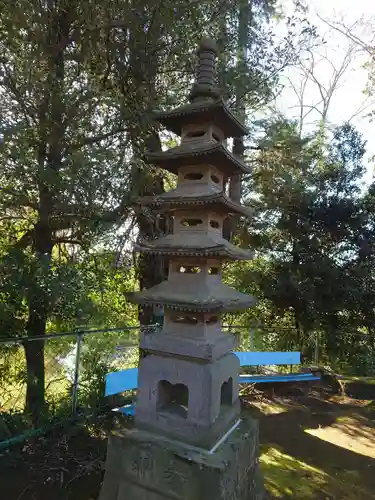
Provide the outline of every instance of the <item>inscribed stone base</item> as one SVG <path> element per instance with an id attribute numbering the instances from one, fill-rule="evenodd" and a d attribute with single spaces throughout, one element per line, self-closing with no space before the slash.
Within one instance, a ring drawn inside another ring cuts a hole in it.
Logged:
<path id="1" fill-rule="evenodd" d="M 114 433 L 109 437 L 105 475 L 99 500 L 264 500 L 263 482 L 258 463 L 258 426 L 255 420 L 243 420 L 240 424 L 217 450 L 210 454 L 206 451 L 152 434 L 135 428 Z"/>

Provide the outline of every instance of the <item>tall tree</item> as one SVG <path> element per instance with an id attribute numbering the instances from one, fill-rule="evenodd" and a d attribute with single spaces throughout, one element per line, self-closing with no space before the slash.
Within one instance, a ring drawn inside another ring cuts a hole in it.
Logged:
<path id="1" fill-rule="evenodd" d="M 297 124 L 277 120 L 268 126 L 265 137 L 259 142 L 255 163 L 253 181 L 248 194 L 255 209 L 255 218 L 249 241 L 269 262 L 267 274 L 250 271 L 250 276 L 256 279 L 264 295 L 282 315 L 293 313 L 296 327 L 298 345 L 303 352 L 310 332 L 324 328 L 328 348 L 334 352 L 338 323 L 343 310 L 348 310 L 348 298 L 353 281 L 348 280 L 348 267 L 358 251 L 358 234 L 362 232 L 363 218 L 359 182 L 364 171 L 363 158 L 365 151 L 363 139 L 349 124 L 335 129 L 331 142 L 322 147 L 320 133 L 315 137 L 300 138 Z"/>
<path id="2" fill-rule="evenodd" d="M 139 155 L 150 139 L 155 147 L 160 147 L 157 131 L 151 121 L 150 109 L 155 106 L 173 106 L 186 94 L 193 70 L 193 52 L 197 40 L 203 33 L 217 37 L 221 24 L 220 17 L 224 11 L 227 17 L 229 51 L 237 47 L 237 25 L 239 1 L 205 0 L 201 2 L 163 0 L 156 5 L 150 0 L 119 2 L 100 2 L 96 0 L 27 0 L 0 0 L 0 35 L 0 190 L 1 230 L 4 235 L 1 247 L 2 269 L 10 279 L 1 291 L 8 300 L 9 311 L 15 311 L 11 330 L 23 335 L 44 337 L 58 295 L 65 293 L 55 256 L 65 247 L 87 250 L 102 243 L 99 237 L 111 231 L 112 238 L 126 224 L 130 228 L 134 213 L 131 202 L 143 183 L 151 193 L 163 190 L 163 179 L 143 165 Z M 251 74 L 251 85 L 244 90 L 246 102 L 259 103 L 270 93 L 280 69 L 292 58 L 305 34 L 277 45 L 272 34 L 265 28 L 252 35 L 253 51 L 247 62 L 247 77 Z M 44 341 L 40 340 L 24 344 L 27 363 L 27 406 L 36 425 L 44 405 Z M 154 220 L 139 212 L 136 216 L 140 228 L 145 233 L 155 234 Z M 228 64 L 228 94 L 233 95 L 236 65 Z M 19 285 L 17 297 L 8 291 L 11 282 Z M 3 333 L 9 332 L 3 324 Z"/>
<path id="3" fill-rule="evenodd" d="M 30 336 L 45 334 L 54 299 L 51 290 L 56 277 L 54 251 L 61 245 L 77 245 L 89 247 L 93 239 L 109 228 L 126 222 L 130 210 L 130 184 L 133 125 L 142 119 L 137 110 L 145 111 L 143 89 L 137 86 L 143 69 L 152 57 L 151 50 L 144 51 L 145 42 L 156 51 L 166 51 L 160 46 L 153 46 L 147 30 L 143 30 L 143 46 L 132 45 L 131 28 L 138 25 L 139 10 L 129 3 L 118 4 L 61 0 L 12 2 L 5 0 L 1 3 L 0 35 L 1 59 L 0 85 L 1 89 L 1 207 L 6 216 L 2 221 L 2 229 L 8 229 L 8 243 L 3 250 L 3 257 L 7 255 L 17 260 L 24 281 L 22 303 L 26 302 L 25 332 Z M 36 425 L 44 403 L 44 342 L 25 342 L 28 375 L 26 403 Z M 144 22 L 152 21 L 153 9 Z"/>
<path id="4" fill-rule="evenodd" d="M 51 285 L 53 278 L 53 249 L 62 243 L 83 244 L 87 236 L 96 232 L 104 225 L 113 223 L 126 217 L 128 210 L 128 168 L 124 155 L 127 145 L 127 133 L 130 123 L 128 110 L 118 98 L 116 73 L 110 70 L 115 63 L 113 56 L 119 34 L 116 27 L 117 15 L 107 4 L 50 0 L 44 3 L 23 1 L 11 2 L 4 0 L 1 4 L 0 35 L 1 59 L 0 85 L 1 89 L 1 204 L 10 219 L 17 220 L 17 231 L 7 250 L 9 254 L 18 255 L 25 281 L 24 291 L 27 308 L 26 332 L 28 336 L 45 335 L 49 312 L 52 306 Z M 27 365 L 27 388 L 26 403 L 36 425 L 44 402 L 44 343 L 37 341 L 24 343 Z M 114 41 L 109 47 L 108 38 Z"/>

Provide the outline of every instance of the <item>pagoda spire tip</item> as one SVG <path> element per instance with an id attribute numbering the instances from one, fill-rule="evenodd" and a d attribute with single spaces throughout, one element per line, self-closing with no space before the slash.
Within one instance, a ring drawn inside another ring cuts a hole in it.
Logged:
<path id="1" fill-rule="evenodd" d="M 198 59 L 196 79 L 190 94 L 190 101 L 192 102 L 196 100 L 216 99 L 220 97 L 220 92 L 216 84 L 216 70 L 215 66 L 217 54 L 217 46 L 215 40 L 205 37 L 200 41 L 197 52 L 199 60 Z"/>
<path id="2" fill-rule="evenodd" d="M 199 44 L 198 50 L 198 54 L 199 54 L 206 51 L 213 52 L 216 56 L 217 54 L 217 46 L 216 42 L 212 39 L 207 37 L 203 37 L 205 38 L 202 38 Z"/>

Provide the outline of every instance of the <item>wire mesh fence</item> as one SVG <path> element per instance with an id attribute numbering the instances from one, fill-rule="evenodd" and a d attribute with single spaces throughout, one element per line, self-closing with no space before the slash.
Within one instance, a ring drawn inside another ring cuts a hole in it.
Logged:
<path id="1" fill-rule="evenodd" d="M 105 385 L 105 377 L 107 373 L 137 366 L 139 358 L 139 335 L 158 331 L 161 325 L 151 325 L 141 332 L 140 327 L 126 327 L 103 329 L 88 329 L 78 328 L 72 332 L 52 333 L 43 337 L 0 339 L 0 441 L 31 425 L 25 412 L 27 387 L 30 376 L 30 367 L 26 364 L 25 346 L 33 341 L 44 356 L 44 369 L 45 407 L 48 418 L 66 418 L 78 413 L 97 408 L 100 401 L 104 401 Z M 275 327 L 232 325 L 226 324 L 223 328 L 227 333 L 236 336 L 239 351 L 300 351 L 298 334 L 289 328 Z M 318 333 L 314 333 L 304 339 L 304 346 L 302 363 L 318 365 L 324 364 L 326 360 L 326 353 L 320 344 L 321 338 Z M 351 351 L 348 346 L 355 345 L 358 351 L 364 345 L 363 352 L 359 358 L 366 370 L 375 371 L 374 357 L 368 347 L 368 338 L 364 344 L 361 336 L 355 335 L 351 342 L 342 342 L 349 352 L 341 356 L 345 363 L 346 357 L 350 359 Z"/>
<path id="2" fill-rule="evenodd" d="M 44 388 L 46 421 L 68 418 L 73 415 L 95 409 L 104 401 L 105 385 L 105 377 L 107 373 L 137 366 L 139 358 L 139 339 L 142 334 L 157 332 L 161 327 L 157 324 L 145 328 L 127 326 L 118 328 L 98 329 L 88 329 L 78 328 L 72 332 L 53 333 L 40 337 L 33 337 L 0 339 L 0 445 L 10 437 L 21 433 L 32 426 L 26 407 L 26 394 L 32 371 L 26 361 L 25 347 L 31 343 L 35 344 L 37 354 L 42 355 L 44 370 Z M 290 328 L 275 327 L 232 325 L 223 325 L 223 330 L 236 337 L 239 351 L 299 351 L 301 343 L 298 333 Z M 337 357 L 337 363 L 330 362 L 331 366 L 341 373 L 368 376 L 375 374 L 375 339 L 363 333 L 338 333 L 337 335 L 341 349 Z M 314 332 L 303 338 L 303 350 L 302 364 L 317 365 L 328 365 L 328 356 L 321 332 Z"/>
<path id="3" fill-rule="evenodd" d="M 30 370 L 26 362 L 25 343 L 35 342 L 44 357 L 45 399 L 49 414 L 53 415 L 59 413 L 74 414 L 78 408 L 93 407 L 104 394 L 105 373 L 137 366 L 139 355 L 138 345 L 141 327 L 122 327 L 109 329 L 77 329 L 71 332 L 52 333 L 43 337 L 28 337 L 8 339 L 0 339 L 0 413 L 12 413 L 22 414 L 25 408 L 27 386 Z M 223 330 L 236 337 L 239 350 L 260 351 L 298 350 L 297 346 L 287 342 L 283 337 L 290 339 L 290 332 L 283 333 L 280 329 L 268 329 L 236 325 L 224 325 Z M 142 333 L 149 333 L 158 331 L 159 325 L 151 325 Z M 317 351 L 312 348 L 313 355 L 317 356 Z"/>
<path id="4" fill-rule="evenodd" d="M 99 399 L 104 396 L 104 376 L 109 371 L 135 366 L 138 359 L 138 349 L 139 327 L 124 327 L 109 329 L 78 329 L 71 332 L 55 333 L 40 337 L 0 339 L 0 441 L 22 429 L 29 427 L 30 423 L 25 412 L 28 381 L 32 375 L 32 367 L 26 363 L 25 345 L 33 342 L 36 347 L 34 352 L 38 357 L 42 356 L 44 364 L 44 374 L 45 412 L 49 421 L 54 417 L 64 418 L 76 413 L 79 408 L 89 409 L 95 407 Z"/>

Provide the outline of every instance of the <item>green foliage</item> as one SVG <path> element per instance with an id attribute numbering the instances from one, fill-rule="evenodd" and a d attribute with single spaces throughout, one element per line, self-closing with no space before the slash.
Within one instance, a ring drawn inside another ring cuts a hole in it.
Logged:
<path id="1" fill-rule="evenodd" d="M 125 294 L 141 284 L 148 286 L 159 272 L 154 261 L 133 261 L 132 244 L 138 232 L 151 238 L 167 230 L 153 214 L 139 213 L 132 200 L 141 193 L 156 193 L 174 184 L 169 174 L 164 177 L 143 163 L 144 148 L 176 144 L 168 134 L 158 136 L 150 110 L 180 105 L 190 89 L 194 72 L 196 43 L 203 34 L 219 40 L 219 80 L 232 107 L 246 112 L 248 122 L 256 111 L 270 101 L 279 88 L 280 71 L 294 62 L 300 51 L 314 43 L 316 34 L 301 8 L 286 21 L 287 36 L 280 40 L 273 31 L 271 21 L 281 18 L 274 1 L 164 0 L 155 8 L 154 2 L 53 1 L 48 3 L 20 0 L 0 0 L 0 233 L 0 337 L 21 337 L 80 328 L 134 326 L 138 324 L 138 311 L 126 301 Z M 236 263 L 225 270 L 226 282 L 259 298 L 256 307 L 224 321 L 253 327 L 257 348 L 301 348 L 311 358 L 317 332 L 322 336 L 322 351 L 346 360 L 354 356 L 358 367 L 364 350 L 346 338 L 354 330 L 373 336 L 375 287 L 373 278 L 374 186 L 363 195 L 358 184 L 363 171 L 364 144 L 359 134 L 349 124 L 336 128 L 330 138 L 319 132 L 301 139 L 296 124 L 280 119 L 262 124 L 264 133 L 249 158 L 254 164 L 254 176 L 245 184 L 244 199 L 255 208 L 251 227 L 237 233 L 237 243 L 256 249 L 256 257 L 252 263 Z M 69 384 L 53 382 L 65 377 L 56 359 L 71 353 L 74 343 L 70 337 L 43 346 L 27 364 L 20 348 L 1 347 L 0 385 L 27 385 L 26 402 L 38 401 L 32 413 L 58 414 L 60 393 L 65 411 L 71 388 Z M 105 373 L 122 365 L 112 357 L 116 345 L 138 335 L 125 331 L 118 337 L 111 334 L 84 339 L 81 403 L 93 407 L 103 394 Z M 123 363 L 134 364 L 134 352 Z"/>
<path id="2" fill-rule="evenodd" d="M 96 350 L 86 351 L 82 358 L 82 372 L 79 389 L 79 403 L 85 408 L 96 408 L 104 400 L 105 386 L 105 376 L 111 369 L 111 365 L 107 360 L 103 358 L 100 351 Z"/>
<path id="3" fill-rule="evenodd" d="M 361 192 L 360 183 L 364 170 L 363 160 L 365 146 L 359 133 L 348 123 L 336 128 L 329 139 L 322 137 L 320 133 L 304 138 L 300 138 L 296 124 L 281 120 L 266 123 L 264 138 L 260 140 L 253 156 L 254 168 L 252 179 L 247 185 L 245 195 L 254 209 L 254 220 L 242 239 L 257 251 L 257 259 L 239 273 L 238 277 L 242 288 L 253 288 L 257 285 L 261 309 L 266 302 L 274 319 L 287 318 L 289 323 L 294 324 L 295 343 L 306 353 L 312 350 L 312 335 L 321 334 L 322 348 L 331 356 L 343 355 L 342 349 L 347 335 L 369 324 L 373 313 L 373 296 L 367 287 L 363 288 L 363 280 L 371 288 L 374 283 L 374 275 L 368 266 L 372 256 L 369 246 L 369 235 L 373 227 L 368 202 L 369 193 Z M 366 310 L 364 300 L 370 305 Z M 293 339 L 292 329 L 288 339 Z"/>

